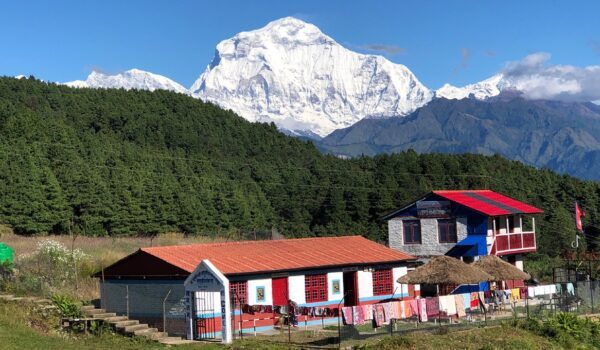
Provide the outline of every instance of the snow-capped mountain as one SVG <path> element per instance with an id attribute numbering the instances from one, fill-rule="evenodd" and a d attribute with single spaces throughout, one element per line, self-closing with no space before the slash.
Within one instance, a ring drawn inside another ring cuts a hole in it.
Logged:
<path id="1" fill-rule="evenodd" d="M 439 98 L 454 99 L 474 98 L 482 100 L 491 97 L 499 95 L 503 90 L 514 89 L 513 85 L 508 82 L 501 73 L 479 82 L 462 87 L 458 87 L 448 84 L 446 84 L 439 89 L 435 91 L 435 96 Z"/>
<path id="2" fill-rule="evenodd" d="M 78 80 L 65 83 L 67 86 L 82 88 L 118 88 L 148 90 L 152 91 L 157 90 L 168 90 L 180 93 L 187 94 L 188 90 L 183 86 L 168 78 L 160 75 L 136 69 L 132 69 L 114 75 L 110 75 L 94 71 L 88 76 L 86 80 Z"/>
<path id="3" fill-rule="evenodd" d="M 420 83 L 410 70 L 404 65 L 393 63 L 381 56 L 361 54 L 346 49 L 313 25 L 291 17 L 287 17 L 272 22 L 260 29 L 241 33 L 221 42 L 217 45 L 214 59 L 190 89 L 192 95 L 232 110 L 251 121 L 275 122 L 279 127 L 293 131 L 310 131 L 323 136 L 337 129 L 349 126 L 364 118 L 405 115 L 424 105 L 432 99 L 434 93 Z"/>

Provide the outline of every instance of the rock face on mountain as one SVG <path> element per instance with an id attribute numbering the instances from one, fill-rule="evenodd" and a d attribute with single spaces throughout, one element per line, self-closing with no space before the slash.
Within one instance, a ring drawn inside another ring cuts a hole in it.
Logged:
<path id="1" fill-rule="evenodd" d="M 82 88 L 123 88 L 127 90 L 131 89 L 148 90 L 152 91 L 157 90 L 167 90 L 187 94 L 188 90 L 184 87 L 170 79 L 160 75 L 136 69 L 132 69 L 127 71 L 113 75 L 98 72 L 94 71 L 88 76 L 86 80 L 78 80 L 65 83 L 67 86 Z"/>
<path id="2" fill-rule="evenodd" d="M 501 94 L 486 100 L 468 99 L 454 100 L 436 99 L 404 118 L 374 119 L 365 119 L 348 128 L 336 131 L 317 143 L 321 150 L 342 156 L 371 155 L 379 153 L 391 153 L 409 149 L 421 152 L 499 154 L 511 159 L 588 179 L 600 179 L 600 106 L 594 104 L 537 100 L 527 100 L 513 94 Z"/>
<path id="3" fill-rule="evenodd" d="M 270 23 L 262 29 L 240 33 L 218 44 L 214 59 L 190 89 L 193 95 L 233 110 L 250 121 L 274 122 L 281 128 L 302 134 L 308 131 L 324 136 L 336 129 L 349 126 L 364 118 L 405 115 L 429 102 L 434 93 L 421 84 L 407 67 L 393 63 L 381 56 L 361 54 L 348 50 L 320 31 L 316 26 L 291 17 L 287 17 Z"/>

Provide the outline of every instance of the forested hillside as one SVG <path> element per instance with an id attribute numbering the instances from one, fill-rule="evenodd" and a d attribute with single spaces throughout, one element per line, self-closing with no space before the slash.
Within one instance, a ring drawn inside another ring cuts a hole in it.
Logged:
<path id="1" fill-rule="evenodd" d="M 0 222 L 9 224 L 20 234 L 60 233 L 75 232 L 86 235 L 152 234 L 167 231 L 180 231 L 192 234 L 227 234 L 233 231 L 262 232 L 274 229 L 288 236 L 360 234 L 384 242 L 387 235 L 381 215 L 433 189 L 490 188 L 544 208 L 538 242 L 543 253 L 554 254 L 569 246 L 575 232 L 572 215 L 573 199 L 580 199 L 587 212 L 586 223 L 591 235 L 600 223 L 598 212 L 599 185 L 527 166 L 495 156 L 419 154 L 411 151 L 396 154 L 345 160 L 322 154 L 311 144 L 279 133 L 274 125 L 249 123 L 233 113 L 184 95 L 168 92 L 77 89 L 26 79 L 0 78 Z"/>

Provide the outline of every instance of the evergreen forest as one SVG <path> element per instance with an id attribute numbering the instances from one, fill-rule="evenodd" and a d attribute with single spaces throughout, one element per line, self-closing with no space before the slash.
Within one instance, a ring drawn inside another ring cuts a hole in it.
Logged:
<path id="1" fill-rule="evenodd" d="M 32 235 L 51 233 L 103 236 L 128 235 L 147 235 L 175 231 L 193 235 L 227 236 L 235 233 L 249 238 L 272 230 L 289 237 L 360 234 L 380 242 L 386 242 L 387 227 L 381 216 L 435 189 L 492 189 L 540 207 L 546 212 L 538 217 L 538 252 L 554 257 L 569 248 L 575 236 L 573 202 L 579 200 L 587 214 L 584 219 L 587 247 L 594 250 L 600 241 L 599 182 L 582 180 L 529 166 L 497 156 L 435 154 L 418 154 L 411 150 L 395 154 L 345 159 L 320 153 L 311 142 L 284 135 L 272 124 L 250 123 L 230 111 L 185 95 L 171 92 L 104 89 L 77 89 L 30 79 L 0 78 L 0 222 L 11 226 L 17 234 Z"/>

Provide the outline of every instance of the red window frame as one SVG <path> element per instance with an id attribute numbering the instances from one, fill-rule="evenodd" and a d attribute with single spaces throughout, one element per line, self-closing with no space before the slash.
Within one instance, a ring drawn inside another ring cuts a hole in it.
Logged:
<path id="1" fill-rule="evenodd" d="M 456 221 L 453 219 L 438 219 L 438 235 L 439 243 L 457 243 L 457 238 Z"/>
<path id="2" fill-rule="evenodd" d="M 232 301 L 232 305 L 234 309 L 237 308 L 238 310 L 242 306 L 248 303 L 248 292 L 247 281 L 237 281 L 229 283 L 230 291 L 230 297 Z"/>
<path id="3" fill-rule="evenodd" d="M 392 269 L 377 269 L 372 272 L 373 292 L 373 296 L 388 295 L 392 295 L 394 287 L 393 274 Z"/>
<path id="4" fill-rule="evenodd" d="M 305 295 L 306 303 L 328 301 L 328 282 L 326 274 L 314 274 L 312 275 L 305 275 Z"/>
<path id="5" fill-rule="evenodd" d="M 404 244 L 421 244 L 421 227 L 420 220 L 403 220 L 403 232 Z"/>

